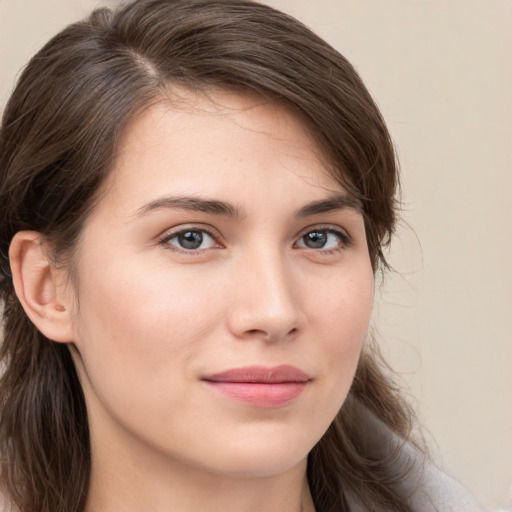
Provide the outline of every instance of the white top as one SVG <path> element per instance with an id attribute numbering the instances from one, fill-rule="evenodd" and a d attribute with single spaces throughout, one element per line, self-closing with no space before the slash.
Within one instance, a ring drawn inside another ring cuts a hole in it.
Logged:
<path id="1" fill-rule="evenodd" d="M 410 493 L 406 491 L 409 496 L 409 502 L 414 512 L 486 512 L 484 508 L 480 505 L 470 492 L 454 479 L 434 466 L 430 464 L 424 471 L 419 480 L 413 483 L 412 478 L 407 486 L 411 485 L 410 489 Z M 368 512 L 368 510 L 360 505 L 354 503 L 349 500 L 350 512 Z M 382 509 L 372 508 L 372 512 L 378 512 Z"/>
<path id="2" fill-rule="evenodd" d="M 401 474 L 405 468 L 406 478 L 396 489 L 399 494 L 406 497 L 414 512 L 485 512 L 485 510 L 478 502 L 471 493 L 456 480 L 441 470 L 409 443 L 391 432 L 389 428 L 364 407 L 360 412 L 364 418 L 368 431 L 375 434 L 369 438 L 368 446 L 369 454 L 375 454 L 375 460 L 391 455 L 392 468 L 397 474 Z M 359 505 L 349 502 L 351 512 L 369 512 Z M 371 512 L 379 512 L 379 509 L 375 509 Z"/>
<path id="3" fill-rule="evenodd" d="M 484 512 L 483 508 L 476 500 L 467 489 L 454 479 L 431 464 L 426 468 L 423 476 L 417 489 L 413 494 L 410 501 L 415 511 L 420 512 Z"/>

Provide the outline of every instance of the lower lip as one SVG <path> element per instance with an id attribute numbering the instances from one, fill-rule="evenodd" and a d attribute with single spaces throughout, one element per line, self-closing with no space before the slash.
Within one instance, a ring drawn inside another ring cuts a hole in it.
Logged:
<path id="1" fill-rule="evenodd" d="M 305 389 L 307 382 L 264 383 L 226 382 L 221 382 L 205 381 L 208 386 L 218 392 L 233 399 L 258 407 L 280 407 L 288 404 L 297 398 Z"/>

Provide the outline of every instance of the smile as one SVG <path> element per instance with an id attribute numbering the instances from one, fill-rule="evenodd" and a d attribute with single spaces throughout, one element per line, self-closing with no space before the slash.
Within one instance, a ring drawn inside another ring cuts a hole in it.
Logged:
<path id="1" fill-rule="evenodd" d="M 232 369 L 220 373 L 207 376 L 202 379 L 210 388 L 226 396 L 256 407 L 278 407 L 286 405 L 298 397 L 312 380 L 306 373 L 291 365 L 282 365 L 271 368 L 259 366 L 254 366 Z"/>

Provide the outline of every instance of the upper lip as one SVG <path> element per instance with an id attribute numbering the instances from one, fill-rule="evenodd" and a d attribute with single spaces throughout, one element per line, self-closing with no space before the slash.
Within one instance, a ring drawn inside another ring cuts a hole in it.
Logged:
<path id="1" fill-rule="evenodd" d="M 280 365 L 275 367 L 257 366 L 251 366 L 229 369 L 225 371 L 205 376 L 203 380 L 211 382 L 255 383 L 271 384 L 280 383 L 303 383 L 307 382 L 311 379 L 308 374 L 297 368 L 291 365 Z"/>

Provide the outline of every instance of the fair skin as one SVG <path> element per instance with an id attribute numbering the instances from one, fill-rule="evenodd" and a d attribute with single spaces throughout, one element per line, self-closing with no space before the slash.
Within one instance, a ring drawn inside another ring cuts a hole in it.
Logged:
<path id="1" fill-rule="evenodd" d="M 198 512 L 314 512 L 306 477 L 307 454 L 329 426 L 349 391 L 369 322 L 373 300 L 373 275 L 367 247 L 363 218 L 358 205 L 329 174 L 305 126 L 285 109 L 254 96 L 215 92 L 213 99 L 189 94 L 188 108 L 162 103 L 148 108 L 129 127 L 121 144 L 119 156 L 98 203 L 85 223 L 75 260 L 76 279 L 69 280 L 49 264 L 40 237 L 34 232 L 17 233 L 10 252 L 17 293 L 31 319 L 48 338 L 69 344 L 84 389 L 91 427 L 92 477 L 86 512 Z M 211 378 L 232 370 L 254 366 L 271 374 L 284 366 L 294 368 L 286 382 L 228 383 Z"/>

